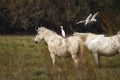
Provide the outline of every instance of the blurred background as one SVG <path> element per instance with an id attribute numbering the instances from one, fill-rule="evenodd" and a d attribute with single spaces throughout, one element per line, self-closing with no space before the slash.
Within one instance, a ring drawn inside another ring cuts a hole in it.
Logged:
<path id="1" fill-rule="evenodd" d="M 60 27 L 61 25 L 64 26 L 64 30 L 66 31 L 66 34 L 71 34 L 75 31 L 80 32 L 85 32 L 102 33 L 112 35 L 112 34 L 116 34 L 120 29 L 119 24 L 120 26 L 120 0 L 0 0 L 0 34 L 35 34 L 36 32 L 36 27 L 40 26 L 44 26 L 58 33 L 59 35 L 60 31 Z M 87 16 L 91 13 L 93 14 L 97 12 L 98 10 L 99 14 L 97 16 L 97 20 L 99 20 L 95 23 L 90 25 L 88 29 L 85 29 L 83 25 L 82 24 L 78 24 L 77 26 L 76 22 L 86 19 Z"/>

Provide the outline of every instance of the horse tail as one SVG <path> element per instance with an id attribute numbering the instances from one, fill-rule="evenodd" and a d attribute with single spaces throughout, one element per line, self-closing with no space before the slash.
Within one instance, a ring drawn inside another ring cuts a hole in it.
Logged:
<path id="1" fill-rule="evenodd" d="M 85 49 L 83 41 L 80 39 L 79 44 L 80 46 L 79 47 L 80 49 L 79 50 L 80 62 L 81 67 L 84 68 L 84 66 L 86 62 L 85 55 Z"/>

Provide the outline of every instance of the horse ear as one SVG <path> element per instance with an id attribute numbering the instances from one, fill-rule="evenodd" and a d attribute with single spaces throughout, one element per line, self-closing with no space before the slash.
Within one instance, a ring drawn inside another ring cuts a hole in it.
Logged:
<path id="1" fill-rule="evenodd" d="M 38 29 L 41 27 L 37 26 L 39 27 L 35 27 L 35 29 L 38 33 Z"/>
<path id="2" fill-rule="evenodd" d="M 43 26 L 41 26 L 41 28 L 46 28 Z"/>

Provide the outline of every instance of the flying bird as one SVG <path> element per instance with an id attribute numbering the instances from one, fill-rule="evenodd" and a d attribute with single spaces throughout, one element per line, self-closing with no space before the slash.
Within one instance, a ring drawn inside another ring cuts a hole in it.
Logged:
<path id="1" fill-rule="evenodd" d="M 88 14 L 90 15 L 85 19 L 87 20 L 84 20 L 77 22 L 77 24 L 82 23 L 84 23 L 85 26 L 90 23 L 92 22 L 96 22 L 97 21 L 96 18 L 97 14 L 98 16 L 98 12 L 96 12 L 92 17 L 92 14 Z"/>
<path id="2" fill-rule="evenodd" d="M 65 31 L 63 30 L 63 26 L 60 26 L 61 30 L 62 36 L 65 37 Z"/>
<path id="3" fill-rule="evenodd" d="M 98 20 L 95 19 L 98 14 L 98 12 L 96 12 L 92 17 L 90 20 L 92 22 L 96 22 Z"/>
<path id="4" fill-rule="evenodd" d="M 90 23 L 90 19 L 92 16 L 92 14 L 88 14 L 90 15 L 84 20 L 77 22 L 77 24 L 82 23 L 84 23 L 84 25 L 88 25 L 86 24 Z"/>
<path id="5" fill-rule="evenodd" d="M 90 15 L 86 18 L 84 26 L 85 25 L 86 25 L 91 22 L 91 19 L 90 19 L 92 16 L 92 14 L 88 14 Z"/>

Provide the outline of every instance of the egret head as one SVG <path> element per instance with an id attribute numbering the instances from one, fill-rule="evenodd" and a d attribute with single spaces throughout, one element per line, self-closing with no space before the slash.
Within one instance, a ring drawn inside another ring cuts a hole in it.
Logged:
<path id="1" fill-rule="evenodd" d="M 63 26 L 61 26 L 59 27 L 63 29 Z"/>

